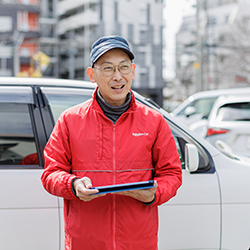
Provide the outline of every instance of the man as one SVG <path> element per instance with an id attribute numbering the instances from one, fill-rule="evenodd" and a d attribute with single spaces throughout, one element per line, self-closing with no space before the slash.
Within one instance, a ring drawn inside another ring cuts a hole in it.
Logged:
<path id="1" fill-rule="evenodd" d="M 156 111 L 136 101 L 131 89 L 132 81 L 135 76 L 135 64 L 131 61 L 135 58 L 126 40 L 118 36 L 102 37 L 93 44 L 91 54 L 91 66 L 87 70 L 90 81 L 98 84 L 91 100 L 69 109 L 62 113 L 55 126 L 45 150 L 45 169 L 41 179 L 45 188 L 50 193 L 64 198 L 65 238 L 65 249 L 70 250 L 122 250 L 157 249 L 158 217 L 158 211 L 157 206 L 167 201 L 174 196 L 181 184 L 181 165 L 175 143 L 169 127 L 162 115 Z M 110 194 L 98 194 L 98 189 L 91 189 L 92 186 L 99 186 L 150 180 L 155 180 L 155 187 L 144 190 L 136 190 Z"/>

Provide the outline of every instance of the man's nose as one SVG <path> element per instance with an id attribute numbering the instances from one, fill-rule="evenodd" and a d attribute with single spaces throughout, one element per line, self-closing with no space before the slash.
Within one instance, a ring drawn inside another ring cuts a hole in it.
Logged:
<path id="1" fill-rule="evenodd" d="M 120 72 L 118 67 L 116 65 L 115 70 L 113 75 L 113 79 L 115 80 L 119 80 L 123 77 L 122 76 L 121 72 Z"/>

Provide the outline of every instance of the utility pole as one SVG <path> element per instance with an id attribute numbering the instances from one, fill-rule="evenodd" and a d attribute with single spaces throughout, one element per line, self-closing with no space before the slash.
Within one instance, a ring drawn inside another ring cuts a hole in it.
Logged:
<path id="1" fill-rule="evenodd" d="M 195 87 L 196 91 L 200 91 L 201 75 L 201 47 L 200 30 L 200 1 L 198 0 L 196 2 L 196 61 L 194 65 L 195 71 Z"/>
<path id="2" fill-rule="evenodd" d="M 70 42 L 69 53 L 69 79 L 74 79 L 75 77 L 75 44 L 74 39 L 75 41 L 75 35 L 74 31 L 70 31 L 69 38 Z"/>
<path id="3" fill-rule="evenodd" d="M 2 56 L 1 59 L 1 72 L 0 76 L 5 76 L 7 68 L 7 62 L 5 61 L 7 61 L 6 57 Z"/>
<path id="4" fill-rule="evenodd" d="M 205 14 L 206 18 L 205 35 L 205 40 L 204 38 L 206 51 L 205 53 L 206 57 L 205 76 L 206 76 L 205 85 L 205 89 L 206 91 L 209 87 L 210 68 L 210 64 L 209 59 L 210 50 L 209 43 L 210 45 L 209 32 L 209 19 L 208 4 L 208 0 L 205 0 Z"/>
<path id="5" fill-rule="evenodd" d="M 6 47 L 5 49 L 3 44 L 5 43 L 0 42 L 0 63 L 1 67 L 0 72 L 0 76 L 4 76 L 6 75 L 7 65 L 7 56 L 8 50 L 6 53 Z"/>
<path id="6" fill-rule="evenodd" d="M 56 59 L 56 61 L 54 65 L 54 75 L 57 79 L 59 76 L 59 65 L 58 67 L 59 59 L 59 45 L 58 36 L 59 38 L 58 29 L 58 18 L 57 14 L 58 6 L 59 5 L 57 0 L 53 0 L 53 19 L 57 21 L 55 22 L 54 26 L 54 29 L 53 34 L 56 39 L 56 46 L 54 48 L 54 53 L 53 53 Z"/>
<path id="7" fill-rule="evenodd" d="M 20 60 L 19 51 L 19 47 L 22 43 L 24 39 L 24 35 L 22 34 L 17 30 L 15 30 L 13 36 L 13 50 L 14 72 L 14 76 L 17 76 L 20 71 Z"/>
<path id="8" fill-rule="evenodd" d="M 89 51 L 90 45 L 90 28 L 89 24 L 86 24 L 85 28 L 84 39 L 84 63 L 85 73 L 87 68 L 88 67 L 90 62 L 89 60 L 89 56 L 90 50 Z M 84 75 L 84 80 L 88 80 L 88 77 L 86 73 Z M 89 4 L 87 4 L 86 7 L 87 8 L 89 9 Z"/>

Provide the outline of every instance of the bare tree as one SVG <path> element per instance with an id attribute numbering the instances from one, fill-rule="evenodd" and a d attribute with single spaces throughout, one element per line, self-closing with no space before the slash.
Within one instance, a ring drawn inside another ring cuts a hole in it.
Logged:
<path id="1" fill-rule="evenodd" d="M 236 20 L 230 27 L 228 31 L 220 36 L 221 40 L 217 45 L 216 53 L 217 61 L 220 65 L 219 67 L 216 67 L 216 74 L 219 79 L 224 80 L 234 79 L 235 82 L 244 82 L 246 85 L 250 83 L 250 18 L 243 17 L 243 18 Z"/>

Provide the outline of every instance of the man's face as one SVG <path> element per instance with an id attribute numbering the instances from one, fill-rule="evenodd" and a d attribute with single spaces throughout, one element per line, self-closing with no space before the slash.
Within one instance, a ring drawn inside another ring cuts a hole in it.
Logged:
<path id="1" fill-rule="evenodd" d="M 104 65 L 111 66 L 118 66 L 125 63 L 127 65 L 131 63 L 131 61 L 127 53 L 119 49 L 112 49 L 101 56 L 95 64 L 94 68 L 88 68 L 87 72 L 91 81 L 92 82 L 96 82 L 99 88 L 101 95 L 105 101 L 109 104 L 113 106 L 120 106 L 124 104 L 126 100 L 126 97 L 131 87 L 134 76 L 135 65 L 132 63 L 132 70 L 127 74 L 122 74 L 118 69 L 118 67 L 116 67 L 115 71 L 112 75 L 108 76 L 104 75 L 101 70 Z"/>

